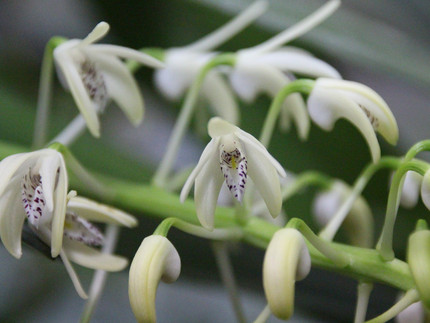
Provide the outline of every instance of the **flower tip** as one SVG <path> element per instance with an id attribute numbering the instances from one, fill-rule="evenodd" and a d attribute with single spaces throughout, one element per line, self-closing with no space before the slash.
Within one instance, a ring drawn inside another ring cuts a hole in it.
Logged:
<path id="1" fill-rule="evenodd" d="M 219 117 L 214 117 L 209 120 L 208 125 L 208 132 L 211 138 L 219 137 L 225 135 L 230 134 L 236 131 L 238 128 L 232 124 L 226 121 Z"/>
<path id="2" fill-rule="evenodd" d="M 95 27 L 93 31 L 96 32 L 101 35 L 105 35 L 109 30 L 110 29 L 110 25 L 106 22 L 104 21 L 100 21 Z"/>

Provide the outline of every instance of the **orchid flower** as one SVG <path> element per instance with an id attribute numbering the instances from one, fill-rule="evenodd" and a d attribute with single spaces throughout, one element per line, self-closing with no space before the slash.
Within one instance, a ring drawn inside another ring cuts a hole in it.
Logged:
<path id="1" fill-rule="evenodd" d="M 157 289 L 160 279 L 169 284 L 176 281 L 180 273 L 181 265 L 179 254 L 171 242 L 166 237 L 159 235 L 152 235 L 145 238 L 142 242 L 130 266 L 129 281 L 129 299 L 134 314 L 138 322 L 156 322 L 155 302 Z"/>
<path id="2" fill-rule="evenodd" d="M 271 311 L 276 317 L 286 321 L 292 316 L 294 309 L 294 305 L 295 281 L 304 279 L 309 273 L 311 269 L 311 260 L 308 248 L 302 235 L 298 230 L 291 228 L 284 228 L 277 231 L 273 236 L 267 248 L 264 259 L 263 266 L 263 285 L 267 301 Z"/>
<path id="3" fill-rule="evenodd" d="M 372 158 L 374 162 L 378 161 L 380 157 L 380 147 L 377 140 L 375 132 L 380 133 L 385 139 L 389 143 L 393 145 L 397 142 L 399 134 L 397 123 L 390 109 L 386 103 L 375 91 L 364 85 L 356 82 L 323 78 L 321 78 L 316 81 L 307 101 L 309 114 L 312 120 L 323 129 L 329 131 L 333 128 L 335 122 L 340 118 L 345 118 L 358 128 L 366 140 L 370 150 Z"/>
<path id="4" fill-rule="evenodd" d="M 238 51 L 236 63 L 229 76 L 233 88 L 242 100 L 249 102 L 254 101 L 257 95 L 262 92 L 274 97 L 284 87 L 295 78 L 291 73 L 296 73 L 313 77 L 322 77 L 341 78 L 339 73 L 330 65 L 312 56 L 309 52 L 293 47 L 280 47 L 286 43 L 302 35 L 324 20 L 336 10 L 341 1 L 331 1 L 310 16 L 263 43 L 256 46 Z M 300 94 L 292 94 L 286 98 L 281 113 L 281 126 L 285 129 L 289 128 L 291 119 L 294 119 L 300 138 L 305 140 L 308 135 L 310 124 L 306 110 L 306 106 Z"/>
<path id="5" fill-rule="evenodd" d="M 164 96 L 173 101 L 179 100 L 190 86 L 204 65 L 212 59 L 216 54 L 211 51 L 243 29 L 264 12 L 267 5 L 267 1 L 257 1 L 248 8 L 225 25 L 199 40 L 187 46 L 179 48 L 173 48 L 166 51 L 164 60 L 166 68 L 155 71 L 154 78 L 156 86 Z M 209 103 L 215 114 L 232 123 L 237 124 L 239 117 L 239 110 L 233 94 L 231 90 L 226 83 L 219 71 L 213 70 L 208 73 L 203 83 L 201 96 Z"/>
<path id="6" fill-rule="evenodd" d="M 69 260 L 89 268 L 113 271 L 122 270 L 127 264 L 127 260 L 121 257 L 104 254 L 90 246 L 101 246 L 104 241 L 103 234 L 88 221 L 92 220 L 129 226 L 134 226 L 137 222 L 133 217 L 113 208 L 105 206 L 81 197 L 77 197 L 75 192 L 67 193 L 68 180 L 64 161 L 62 156 L 58 151 L 51 149 L 45 149 L 34 152 L 25 153 L 9 156 L 0 162 L 0 175 L 3 180 L 0 186 L 0 237 L 6 249 L 16 258 L 20 258 L 22 254 L 21 239 L 21 232 L 26 218 L 30 229 L 45 243 L 51 247 L 52 258 L 60 255 L 80 296 L 86 298 L 85 294 Z"/>
<path id="7" fill-rule="evenodd" d="M 85 120 L 92 135 L 96 137 L 100 137 L 100 128 L 98 116 L 105 108 L 109 99 L 113 99 L 123 111 L 134 126 L 139 125 L 143 119 L 144 109 L 144 103 L 136 82 L 131 73 L 119 58 L 129 59 L 156 68 L 164 67 L 162 63 L 151 56 L 129 48 L 119 46 L 94 43 L 106 35 L 110 26 L 105 22 L 100 22 L 88 36 L 82 40 L 78 39 L 70 39 L 54 49 L 54 58 L 59 78 L 65 88 L 70 90 L 81 114 Z"/>
<path id="8" fill-rule="evenodd" d="M 244 194 L 249 175 L 266 204 L 272 217 L 278 216 L 281 210 L 282 203 L 279 176 L 286 177 L 285 172 L 281 165 L 270 155 L 266 149 L 256 138 L 237 127 L 217 117 L 213 117 L 208 124 L 208 133 L 212 139 L 204 150 L 197 165 L 188 178 L 181 192 L 180 199 L 184 202 L 195 180 L 194 198 L 198 217 L 203 227 L 213 230 L 214 224 L 214 213 L 218 196 L 224 180 L 229 190 L 236 200 L 241 202 Z"/>
<path id="9" fill-rule="evenodd" d="M 52 258 L 58 256 L 61 250 L 64 224 L 66 211 L 68 179 L 64 161 L 60 153 L 52 149 L 43 149 L 34 152 L 17 154 L 7 157 L 0 162 L 0 176 L 2 180 L 0 184 L 0 237 L 6 249 L 16 258 L 20 258 L 22 254 L 21 241 L 21 232 L 26 217 L 30 225 L 37 230 L 48 225 L 52 233 L 50 242 Z"/>
<path id="10" fill-rule="evenodd" d="M 371 210 L 365 199 L 360 195 L 353 203 L 349 212 L 343 223 L 343 227 L 346 231 L 349 239 L 353 245 L 364 247 L 371 247 L 373 244 L 373 233 L 374 222 Z M 313 213 L 316 220 L 321 227 L 325 226 L 330 220 L 334 216 L 351 193 L 351 187 L 342 181 L 340 180 L 335 180 L 332 184 L 329 190 L 318 193 L 315 198 L 313 204 Z"/>
<path id="11" fill-rule="evenodd" d="M 400 199 L 400 203 L 403 207 L 407 208 L 411 208 L 415 206 L 418 202 L 423 176 L 416 172 L 412 171 L 408 171 L 405 175 Z"/>

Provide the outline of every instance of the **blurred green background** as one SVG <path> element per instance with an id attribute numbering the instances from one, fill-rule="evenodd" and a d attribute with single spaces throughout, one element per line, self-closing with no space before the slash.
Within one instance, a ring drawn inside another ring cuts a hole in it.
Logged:
<path id="1" fill-rule="evenodd" d="M 82 38 L 101 20 L 109 22 L 112 31 L 104 41 L 134 48 L 149 47 L 167 48 L 185 45 L 203 36 L 221 25 L 252 2 L 247 0 L 117 1 L 30 0 L 30 1 L 0 1 L 0 140 L 27 146 L 31 143 L 37 95 L 39 71 L 45 44 L 54 35 Z M 430 77 L 428 66 L 430 55 L 430 40 L 428 33 L 430 22 L 430 4 L 425 1 L 360 1 L 347 0 L 331 18 L 305 36 L 290 43 L 306 49 L 335 66 L 346 79 L 362 82 L 375 90 L 387 101 L 399 123 L 400 141 L 395 148 L 380 141 L 383 154 L 401 155 L 416 141 L 430 137 L 428 123 L 430 112 L 428 108 Z M 131 128 L 119 110 L 112 106 L 102 122 L 102 138 L 98 140 L 86 134 L 72 146 L 73 153 L 90 169 L 136 181 L 147 181 L 163 153 L 171 126 L 180 105 L 169 103 L 158 94 L 152 83 L 152 71 L 143 68 L 136 75 L 143 91 L 147 109 L 144 123 L 137 129 Z M 50 261 L 25 247 L 23 260 L 15 260 L 0 247 L 0 277 L 2 289 L 0 307 L 0 322 L 75 322 L 84 303 L 77 297 L 60 261 Z M 220 322 L 233 321 L 233 315 L 220 281 L 209 243 L 173 230 L 169 238 L 177 248 L 183 264 L 180 280 L 171 286 L 161 285 L 157 304 L 160 322 Z M 370 160 L 368 149 L 358 131 L 345 121 L 339 121 L 333 132 L 327 133 L 313 125 L 308 142 L 300 142 L 293 128 L 285 134 L 276 131 L 270 150 L 286 169 L 298 173 L 308 170 L 318 170 L 351 183 Z M 347 322 L 352 320 L 355 303 L 355 283 L 347 278 L 313 269 L 309 277 L 297 285 L 297 322 L 309 320 Z M 231 51 L 255 45 L 298 21 L 322 5 L 324 1 L 271 1 L 267 13 L 252 26 L 222 46 L 220 50 Z M 261 267 L 263 252 L 248 246 L 232 246 L 233 260 L 249 320 L 253 320 L 265 304 L 261 284 Z M 126 273 L 111 275 L 93 322 L 120 322 L 134 321 L 128 302 Z M 56 81 L 50 133 L 53 137 L 78 113 L 71 98 Z M 139 229 L 123 231 L 117 251 L 131 258 L 144 237 L 152 232 L 159 221 L 137 213 L 140 219 Z M 372 208 L 379 229 L 383 217 L 388 189 L 388 172 L 382 172 L 373 179 L 364 194 Z M 407 236 L 417 218 L 427 217 L 428 212 L 421 203 L 412 210 L 400 210 L 395 237 L 396 255 L 403 258 Z M 261 96 L 253 105 L 241 104 L 243 129 L 257 136 L 270 100 Z M 177 169 L 196 163 L 207 138 L 201 138 L 191 131 L 178 159 Z M 304 217 L 314 227 L 310 214 L 310 207 L 315 191 L 310 188 L 284 205 L 288 215 Z M 396 290 L 378 286 L 370 301 L 369 318 L 390 307 L 396 296 Z M 86 284 L 90 282 L 90 271 L 80 270 Z"/>

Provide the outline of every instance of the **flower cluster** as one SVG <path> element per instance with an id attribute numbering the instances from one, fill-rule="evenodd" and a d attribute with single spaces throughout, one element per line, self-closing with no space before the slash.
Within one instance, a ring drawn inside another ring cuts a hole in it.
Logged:
<path id="1" fill-rule="evenodd" d="M 118 271 L 124 269 L 128 262 L 125 258 L 100 252 L 96 247 L 103 245 L 105 241 L 102 232 L 89 221 L 110 223 L 132 227 L 138 223 L 135 218 L 119 210 L 98 203 L 82 197 L 78 197 L 74 191 L 67 193 L 68 187 L 68 180 L 66 167 L 62 156 L 58 151 L 51 149 L 43 149 L 35 152 L 12 155 L 0 161 L 0 175 L 4 180 L 0 186 L 0 237 L 6 249 L 16 258 L 20 258 L 22 254 L 21 239 L 21 232 L 26 218 L 28 225 L 38 238 L 51 247 L 51 256 L 56 257 L 60 255 L 71 277 L 80 296 L 86 298 L 86 294 L 81 287 L 71 266 L 68 259 L 84 267 L 111 271 Z"/>

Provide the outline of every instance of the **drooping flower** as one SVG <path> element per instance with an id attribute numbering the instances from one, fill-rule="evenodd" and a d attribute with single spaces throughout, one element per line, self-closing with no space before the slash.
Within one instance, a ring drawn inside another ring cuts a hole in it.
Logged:
<path id="1" fill-rule="evenodd" d="M 304 279 L 310 271 L 311 267 L 311 260 L 309 252 L 304 239 L 301 233 L 295 229 L 289 228 L 284 228 L 277 231 L 273 236 L 267 248 L 264 259 L 263 266 L 263 285 L 267 301 L 271 311 L 276 317 L 286 321 L 293 315 L 294 307 L 295 281 Z"/>
<path id="2" fill-rule="evenodd" d="M 135 80 L 130 72 L 120 58 L 130 59 L 151 67 L 157 68 L 164 67 L 161 62 L 148 55 L 135 50 L 120 46 L 94 43 L 106 35 L 110 26 L 105 22 L 100 22 L 88 36 L 82 40 L 78 39 L 70 39 L 54 49 L 54 58 L 59 78 L 65 88 L 70 90 L 80 112 L 84 118 L 91 133 L 96 137 L 100 137 L 100 128 L 98 114 L 102 112 L 110 99 L 114 100 L 123 111 L 134 126 L 139 125 L 143 119 L 144 109 L 144 102 Z"/>
<path id="3" fill-rule="evenodd" d="M 408 171 L 405 176 L 402 188 L 402 191 L 400 199 L 400 203 L 403 207 L 407 208 L 411 208 L 415 206 L 418 202 L 420 194 L 421 183 L 423 178 L 420 174 L 413 171 Z"/>
<path id="4" fill-rule="evenodd" d="M 7 157 L 0 162 L 0 237 L 7 250 L 16 258 L 20 258 L 22 254 L 21 241 L 21 233 L 25 218 L 37 230 L 46 226 L 51 226 L 52 237 L 49 243 L 53 257 L 58 256 L 62 247 L 63 232 L 66 210 L 68 180 L 64 160 L 60 153 L 52 149 L 44 149 L 33 152 L 17 154 Z"/>
<path id="5" fill-rule="evenodd" d="M 281 47 L 286 43 L 302 35 L 320 23 L 335 11 L 339 5 L 341 1 L 331 1 L 314 13 L 300 22 L 263 43 L 256 46 L 238 51 L 235 65 L 228 75 L 233 88 L 240 98 L 247 102 L 253 102 L 258 94 L 263 93 L 273 97 L 294 78 L 294 73 L 315 77 L 323 77 L 340 78 L 340 74 L 331 66 L 325 62 L 312 56 L 309 52 L 293 47 Z M 292 94 L 287 97 L 281 111 L 281 126 L 286 130 L 290 125 L 292 118 L 295 122 L 300 138 L 306 139 L 309 131 L 310 122 L 306 110 L 306 106 L 300 94 Z"/>
<path id="6" fill-rule="evenodd" d="M 67 193 L 67 173 L 62 155 L 54 149 L 45 149 L 34 152 L 9 156 L 0 162 L 0 175 L 3 180 L 0 186 L 0 237 L 7 250 L 16 258 L 20 258 L 22 254 L 21 239 L 21 232 L 26 218 L 29 227 L 37 236 L 41 240 L 51 248 L 51 256 L 56 257 L 60 255 L 80 297 L 87 297 L 69 260 L 89 268 L 110 271 L 118 271 L 124 269 L 128 262 L 125 258 L 103 253 L 92 247 L 101 246 L 104 242 L 104 235 L 90 221 L 103 222 L 129 226 L 134 226 L 138 223 L 133 217 L 118 210 L 89 200 L 81 197 L 76 197 L 76 192 Z"/>
<path id="7" fill-rule="evenodd" d="M 197 214 L 201 224 L 206 228 L 213 229 L 214 223 L 214 215 L 217 199 L 224 180 L 233 197 L 241 203 L 249 175 L 266 204 L 272 216 L 275 217 L 280 213 L 282 204 L 279 176 L 286 177 L 285 172 L 281 165 L 271 156 L 263 145 L 251 135 L 218 117 L 214 117 L 208 123 L 208 133 L 212 139 L 204 150 L 197 165 L 188 178 L 181 192 L 181 202 L 185 199 L 195 181 L 194 196 Z"/>
<path id="8" fill-rule="evenodd" d="M 204 65 L 217 54 L 211 51 L 243 29 L 260 15 L 262 14 L 267 6 L 267 1 L 257 1 L 248 8 L 225 25 L 199 40 L 189 45 L 178 48 L 172 48 L 166 51 L 164 59 L 165 64 L 165 68 L 160 70 L 155 71 L 154 76 L 155 84 L 162 94 L 172 101 L 176 101 L 180 99 L 191 85 Z M 208 74 L 203 82 L 201 95 L 209 104 L 216 115 L 234 124 L 238 123 L 239 117 L 239 110 L 233 94 L 221 74 L 218 70 L 211 70 Z"/>
<path id="9" fill-rule="evenodd" d="M 358 196 L 353 203 L 343 223 L 342 228 L 345 229 L 348 238 L 353 245 L 370 248 L 373 244 L 374 224 L 372 213 L 368 204 L 362 196 Z M 324 227 L 335 215 L 347 199 L 351 193 L 351 187 L 342 181 L 340 180 L 335 180 L 332 184 L 329 190 L 318 193 L 315 198 L 313 204 L 313 213 L 316 220 L 321 227 Z"/>
<path id="10" fill-rule="evenodd" d="M 372 158 L 374 162 L 378 161 L 380 157 L 380 147 L 375 132 L 380 133 L 388 143 L 393 145 L 397 142 L 399 134 L 397 123 L 390 109 L 386 103 L 375 91 L 364 85 L 356 82 L 323 78 L 321 78 L 316 81 L 307 101 L 308 109 L 311 119 L 323 129 L 327 131 L 331 131 L 337 119 L 345 118 L 355 126 L 362 134 L 366 140 L 370 150 Z"/>
<path id="11" fill-rule="evenodd" d="M 409 237 L 407 251 L 407 261 L 418 292 L 420 300 L 427 311 L 430 309 L 430 277 L 428 273 L 430 269 L 430 231 L 428 228 L 427 223 L 423 220 L 418 220 L 416 229 Z"/>
<path id="12" fill-rule="evenodd" d="M 181 263 L 179 255 L 172 243 L 166 237 L 159 235 L 152 235 L 145 238 L 139 248 L 130 266 L 129 279 L 129 299 L 134 314 L 138 322 L 147 323 L 156 323 L 155 301 L 158 284 L 162 280 L 167 283 L 171 283 L 177 280 L 180 273 Z"/>

